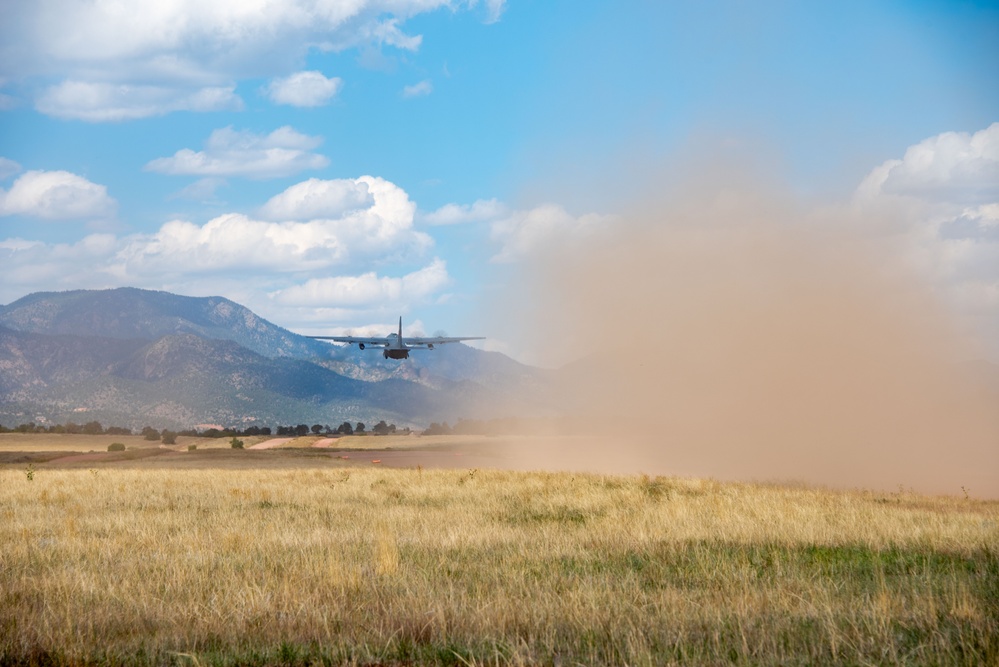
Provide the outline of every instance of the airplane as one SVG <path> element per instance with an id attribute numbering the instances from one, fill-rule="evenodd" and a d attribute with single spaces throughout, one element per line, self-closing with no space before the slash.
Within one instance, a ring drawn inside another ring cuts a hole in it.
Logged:
<path id="1" fill-rule="evenodd" d="M 392 333 L 385 337 L 326 336 L 309 336 L 310 338 L 355 344 L 362 350 L 369 346 L 383 350 L 383 357 L 387 359 L 405 359 L 409 357 L 409 351 L 417 349 L 426 349 L 433 350 L 436 345 L 458 342 L 468 340 L 480 340 L 485 337 L 413 337 L 403 338 L 402 329 L 402 320 L 400 316 L 398 333 Z"/>

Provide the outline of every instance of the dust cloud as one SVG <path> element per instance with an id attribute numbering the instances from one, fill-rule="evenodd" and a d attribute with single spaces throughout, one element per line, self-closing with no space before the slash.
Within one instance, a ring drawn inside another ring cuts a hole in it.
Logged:
<path id="1" fill-rule="evenodd" d="M 999 497 L 999 393 L 997 367 L 986 363 L 926 282 L 911 267 L 889 220 L 866 220 L 845 211 L 820 213 L 801 210 L 791 198 L 748 187 L 705 188 L 687 183 L 671 195 L 627 212 L 620 220 L 586 239 L 566 239 L 561 251 L 540 254 L 524 275 L 531 296 L 518 319 L 533 338 L 576 359 L 559 370 L 558 392 L 566 411 L 598 437 L 521 448 L 521 466 L 700 476 L 739 480 L 793 481 L 834 486 Z"/>

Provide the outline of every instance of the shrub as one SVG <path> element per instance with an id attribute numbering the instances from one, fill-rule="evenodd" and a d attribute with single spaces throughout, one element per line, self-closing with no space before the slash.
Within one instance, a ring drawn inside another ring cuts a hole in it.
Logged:
<path id="1" fill-rule="evenodd" d="M 230 442 L 231 447 L 235 449 L 243 449 L 244 445 L 243 441 L 235 437 L 233 437 Z"/>
<path id="2" fill-rule="evenodd" d="M 163 430 L 161 433 L 161 439 L 163 444 L 172 445 L 176 443 L 177 433 L 167 430 Z"/>
<path id="3" fill-rule="evenodd" d="M 124 444 L 116 442 L 108 445 L 107 451 L 114 452 L 125 451 L 126 448 Z"/>
<path id="4" fill-rule="evenodd" d="M 187 446 L 187 450 L 190 451 L 194 451 L 197 449 L 197 445 L 195 444 L 190 444 Z"/>

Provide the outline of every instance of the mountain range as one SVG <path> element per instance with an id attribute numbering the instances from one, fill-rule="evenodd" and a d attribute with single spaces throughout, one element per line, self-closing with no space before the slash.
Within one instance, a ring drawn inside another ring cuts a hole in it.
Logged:
<path id="1" fill-rule="evenodd" d="M 156 428 L 185 429 L 210 424 L 234 427 L 306 424 L 338 425 L 344 421 L 387 422 L 419 428 L 437 420 L 545 415 L 552 372 L 524 365 L 500 353 L 480 351 L 462 344 L 446 345 L 402 361 L 384 360 L 378 352 L 332 345 L 293 333 L 263 319 L 245 307 L 222 297 L 191 297 L 134 288 L 34 293 L 0 308 L 0 424 L 8 427 L 23 423 L 84 423 L 90 421 L 136 429 L 148 424 Z"/>

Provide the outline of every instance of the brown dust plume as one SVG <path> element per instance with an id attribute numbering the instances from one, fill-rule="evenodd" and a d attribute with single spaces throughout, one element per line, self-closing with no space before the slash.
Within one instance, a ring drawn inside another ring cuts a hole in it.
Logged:
<path id="1" fill-rule="evenodd" d="M 744 192 L 693 190 L 681 198 L 630 213 L 604 231 L 585 240 L 567 240 L 562 251 L 539 257 L 529 272 L 532 316 L 522 322 L 546 346 L 558 346 L 578 360 L 561 369 L 559 389 L 569 412 L 601 435 L 588 445 L 538 448 L 526 455 L 530 465 L 718 477 L 725 479 L 790 481 L 869 488 L 999 497 L 999 396 L 996 366 L 975 360 L 975 350 L 957 332 L 951 314 L 909 267 L 891 235 L 871 232 L 884 222 L 801 213 L 791 202 Z"/>

